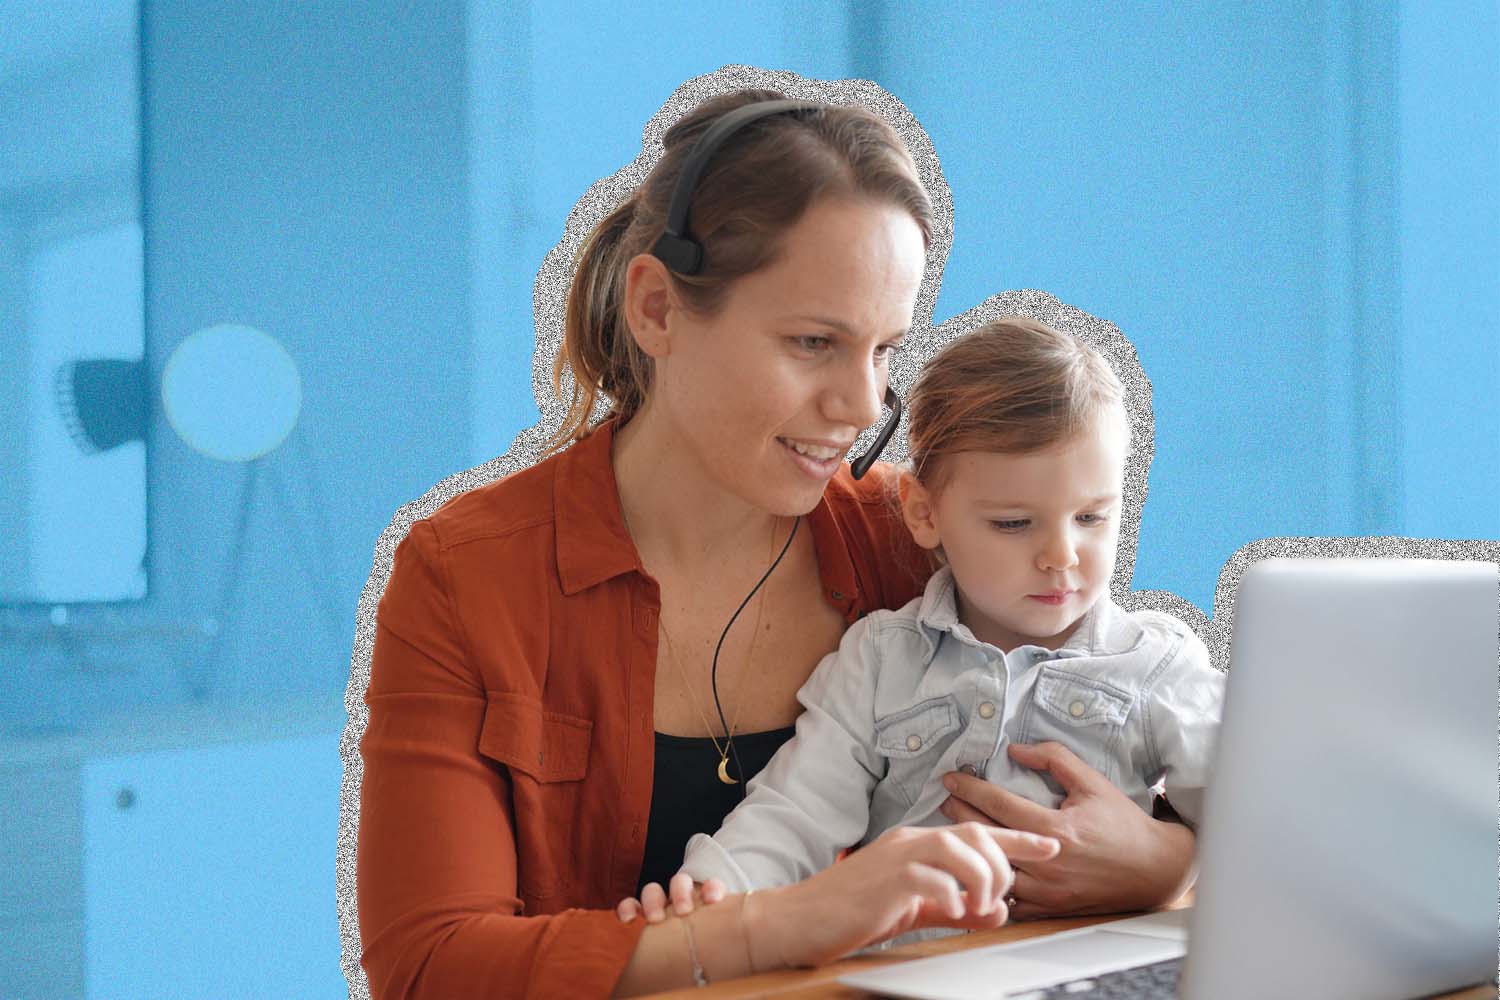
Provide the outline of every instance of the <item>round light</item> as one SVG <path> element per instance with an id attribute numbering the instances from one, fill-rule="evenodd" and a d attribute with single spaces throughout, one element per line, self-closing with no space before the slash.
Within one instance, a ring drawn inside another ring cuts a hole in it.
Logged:
<path id="1" fill-rule="evenodd" d="M 262 331 L 244 325 L 222 324 L 205 328 L 186 337 L 169 356 L 162 377 L 162 398 L 168 423 L 188 446 L 209 457 L 228 462 L 249 462 L 278 448 L 296 424 L 302 401 L 301 379 L 295 362 L 277 340 Z"/>

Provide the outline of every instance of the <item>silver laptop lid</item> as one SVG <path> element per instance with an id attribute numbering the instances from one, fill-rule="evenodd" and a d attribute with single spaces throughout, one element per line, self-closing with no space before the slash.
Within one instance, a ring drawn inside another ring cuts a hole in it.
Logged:
<path id="1" fill-rule="evenodd" d="M 1406 997 L 1436 992 L 1493 977 L 1496 966 L 1497 787 L 1495 774 L 1500 583 L 1493 562 L 1275 559 L 1251 565 L 1238 585 L 1229 681 L 1214 778 L 1210 781 L 1199 845 L 1202 876 L 1180 991 L 1183 998 Z"/>

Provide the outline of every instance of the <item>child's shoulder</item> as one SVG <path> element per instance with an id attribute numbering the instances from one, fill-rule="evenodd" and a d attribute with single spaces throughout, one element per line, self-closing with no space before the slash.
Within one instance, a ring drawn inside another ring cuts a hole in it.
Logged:
<path id="1" fill-rule="evenodd" d="M 1127 612 L 1116 606 L 1119 616 L 1138 632 L 1140 646 L 1147 651 L 1157 653 L 1156 660 L 1162 655 L 1171 654 L 1172 662 L 1190 669 L 1201 666 L 1211 668 L 1211 660 L 1206 645 L 1194 629 L 1181 619 L 1167 612 L 1155 609 L 1139 609 Z"/>
<path id="2" fill-rule="evenodd" d="M 854 622 L 846 632 L 874 639 L 886 638 L 892 635 L 912 634 L 920 636 L 922 632 L 919 622 L 919 614 L 923 599 L 919 594 L 899 608 L 892 609 L 880 608 L 872 609 Z"/>

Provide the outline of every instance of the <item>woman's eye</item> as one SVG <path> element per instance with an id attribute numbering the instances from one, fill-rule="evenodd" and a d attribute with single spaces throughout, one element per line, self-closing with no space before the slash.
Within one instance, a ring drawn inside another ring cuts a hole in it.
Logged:
<path id="1" fill-rule="evenodd" d="M 831 345 L 831 339 L 825 336 L 813 335 L 806 335 L 793 338 L 798 347 L 804 350 L 815 353 L 825 350 Z"/>
<path id="2" fill-rule="evenodd" d="M 898 352 L 905 346 L 901 343 L 888 343 L 877 346 L 875 354 L 877 360 L 885 359 Z"/>
<path id="3" fill-rule="evenodd" d="M 1030 522 L 1025 519 L 1012 519 L 1010 520 L 990 520 L 990 525 L 997 530 L 1008 531 L 1016 531 L 1025 528 Z"/>

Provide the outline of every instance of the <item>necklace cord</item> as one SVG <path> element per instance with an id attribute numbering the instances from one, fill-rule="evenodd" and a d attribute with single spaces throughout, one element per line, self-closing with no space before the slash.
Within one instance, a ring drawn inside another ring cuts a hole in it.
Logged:
<path id="1" fill-rule="evenodd" d="M 765 583 L 788 552 L 800 525 L 801 517 L 799 514 L 794 521 L 792 529 L 780 553 L 755 586 L 744 599 L 729 620 L 721 634 L 715 649 L 711 666 L 711 684 L 715 707 L 725 732 L 729 732 L 728 724 L 721 704 L 717 687 L 717 667 L 719 655 L 728 633 L 741 613 Z M 733 757 L 742 796 L 745 796 L 744 783 L 744 771 L 731 737 L 728 748 Z"/>

